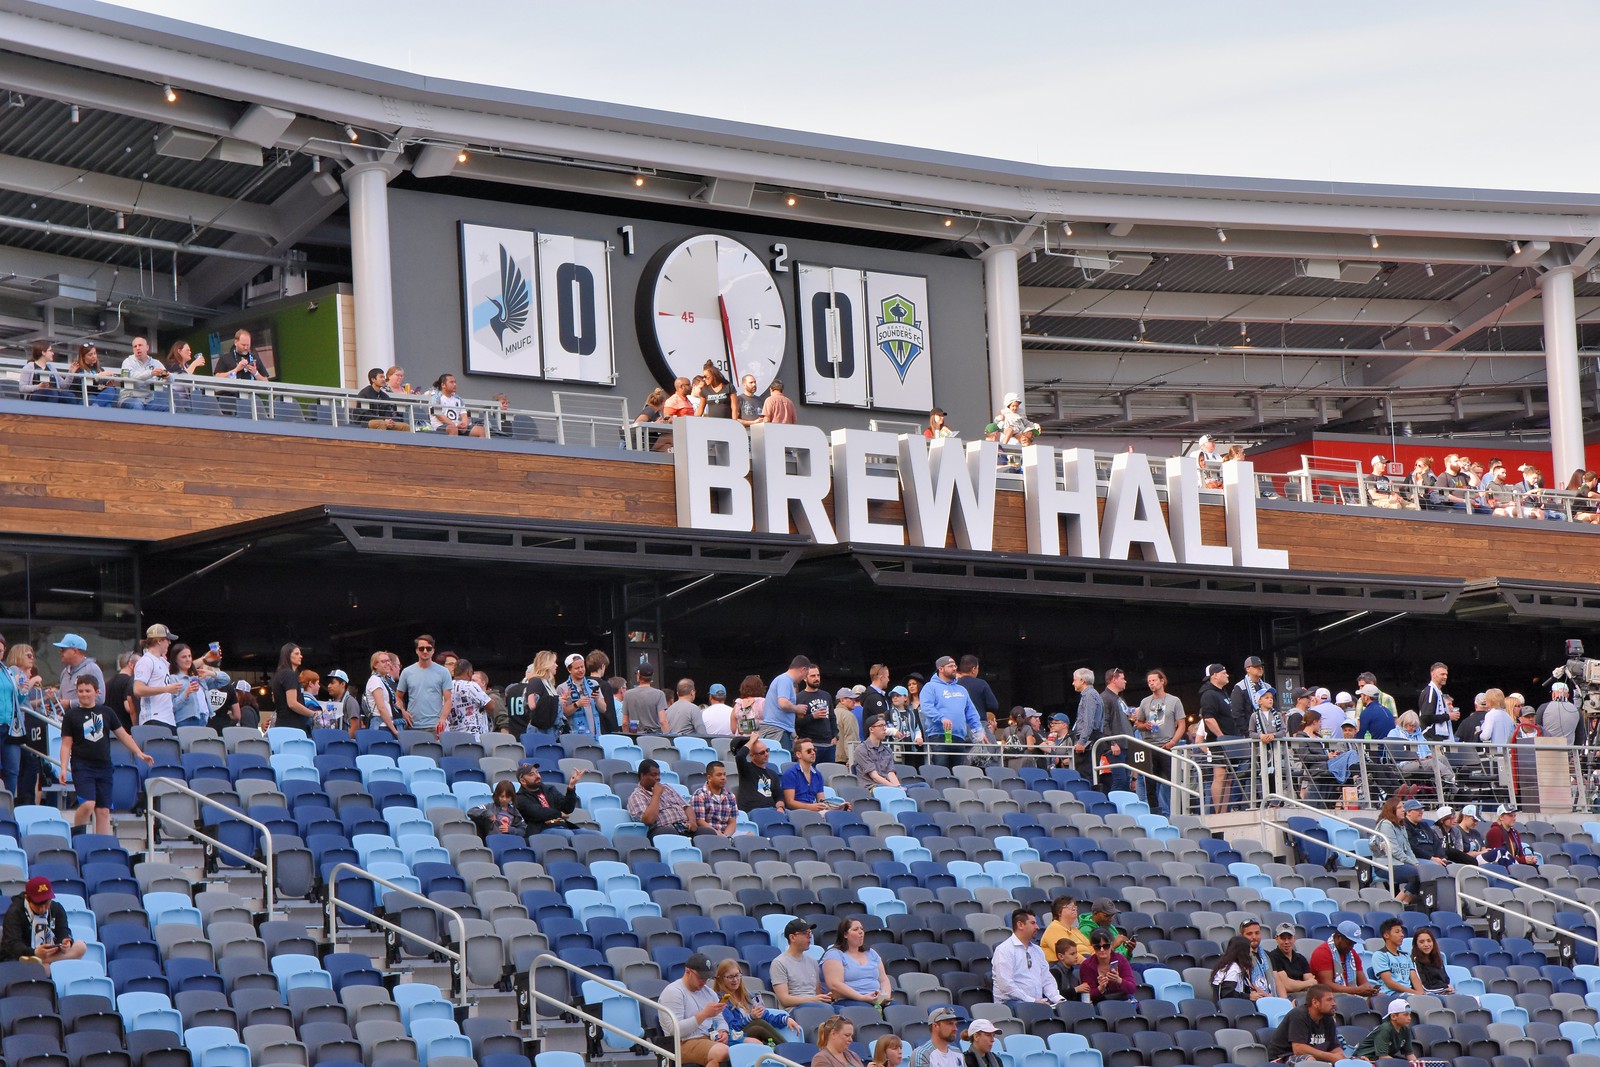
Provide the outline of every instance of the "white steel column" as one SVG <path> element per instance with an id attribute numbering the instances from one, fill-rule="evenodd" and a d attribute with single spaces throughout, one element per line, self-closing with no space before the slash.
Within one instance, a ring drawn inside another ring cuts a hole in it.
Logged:
<path id="1" fill-rule="evenodd" d="M 1585 467 L 1580 384 L 1580 367 L 1577 346 L 1573 267 L 1563 266 L 1551 269 L 1541 277 L 1542 302 L 1553 470 L 1546 473 L 1546 485 L 1563 486 L 1573 471 Z"/>
<path id="2" fill-rule="evenodd" d="M 386 368 L 395 361 L 394 319 L 387 196 L 387 183 L 395 173 L 393 167 L 379 163 L 360 163 L 344 172 L 343 181 L 348 196 L 352 247 L 355 334 L 359 384 L 365 384 L 366 374 L 371 368 Z"/>
<path id="3" fill-rule="evenodd" d="M 1018 272 L 1019 250 L 1014 246 L 993 246 L 984 255 L 991 398 L 990 413 L 998 411 L 1006 394 L 1012 392 L 1022 395 L 1024 388 L 1021 318 Z"/>

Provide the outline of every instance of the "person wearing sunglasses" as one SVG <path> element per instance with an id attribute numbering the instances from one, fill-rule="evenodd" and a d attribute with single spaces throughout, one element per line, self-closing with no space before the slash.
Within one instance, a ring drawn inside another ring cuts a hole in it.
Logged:
<path id="1" fill-rule="evenodd" d="M 418 729 L 434 729 L 450 711 L 453 681 L 449 670 L 434 660 L 435 642 L 431 635 L 422 634 L 413 642 L 418 661 L 406 667 L 401 673 L 397 689 L 397 699 L 407 726 Z"/>
<path id="2" fill-rule="evenodd" d="M 1096 931 L 1091 937 L 1091 955 L 1083 962 L 1080 974 L 1081 981 L 1088 985 L 1091 1004 L 1106 1000 L 1131 1000 L 1138 984 L 1128 960 L 1112 951 L 1112 938 L 1103 931 Z"/>

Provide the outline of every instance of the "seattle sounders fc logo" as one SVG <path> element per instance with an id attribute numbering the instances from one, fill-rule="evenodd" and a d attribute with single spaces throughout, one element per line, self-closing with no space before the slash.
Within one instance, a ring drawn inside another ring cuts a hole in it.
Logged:
<path id="1" fill-rule="evenodd" d="M 881 301 L 881 314 L 876 321 L 873 340 L 876 346 L 889 360 L 903 383 L 911 366 L 926 347 L 925 333 L 920 322 L 916 317 L 916 306 L 898 293 Z"/>

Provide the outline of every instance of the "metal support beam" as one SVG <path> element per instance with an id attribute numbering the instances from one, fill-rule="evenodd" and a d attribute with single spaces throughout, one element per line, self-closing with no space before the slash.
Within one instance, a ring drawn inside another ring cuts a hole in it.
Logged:
<path id="1" fill-rule="evenodd" d="M 1005 396 L 1010 393 L 1024 394 L 1023 356 L 1018 278 L 1018 248 L 1012 244 L 988 248 L 983 254 L 988 333 L 990 344 L 989 360 L 991 396 L 990 411 L 998 411 Z"/>
<path id="2" fill-rule="evenodd" d="M 1545 327 L 1546 373 L 1554 470 L 1549 475 L 1551 485 L 1564 485 L 1571 472 L 1585 467 L 1581 396 L 1581 371 L 1578 354 L 1574 302 L 1574 268 L 1565 266 L 1548 271 L 1540 280 Z"/>
<path id="3" fill-rule="evenodd" d="M 369 369 L 388 367 L 395 359 L 394 323 L 387 186 L 396 169 L 381 163 L 365 163 L 347 170 L 342 178 L 350 200 L 356 344 L 358 379 L 364 380 Z"/>

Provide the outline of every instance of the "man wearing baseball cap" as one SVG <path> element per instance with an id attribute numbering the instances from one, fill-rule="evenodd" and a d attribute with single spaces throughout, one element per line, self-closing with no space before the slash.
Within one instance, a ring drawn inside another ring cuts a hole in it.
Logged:
<path id="1" fill-rule="evenodd" d="M 176 729 L 172 696 L 182 691 L 188 683 L 187 679 L 169 683 L 171 672 L 166 653 L 177 636 L 162 624 L 154 624 L 148 627 L 143 644 L 144 651 L 134 668 L 133 694 L 138 702 L 138 725 L 161 724 Z"/>
<path id="2" fill-rule="evenodd" d="M 701 710 L 701 722 L 706 736 L 731 736 L 734 732 L 734 709 L 727 701 L 727 688 L 721 683 L 713 683 L 708 690 L 708 704 Z"/>
<path id="3" fill-rule="evenodd" d="M 781 1008 L 788 1009 L 812 1003 L 832 1003 L 832 994 L 821 987 L 819 962 L 807 953 L 813 944 L 815 925 L 802 917 L 789 920 L 784 929 L 787 949 L 774 958 L 770 966 L 770 986 Z"/>
<path id="4" fill-rule="evenodd" d="M 53 647 L 59 650 L 59 657 L 62 664 L 59 686 L 60 699 L 65 703 L 69 702 L 76 689 L 76 682 L 79 677 L 93 677 L 97 683 L 97 691 L 103 694 L 106 690 L 106 681 L 100 668 L 94 659 L 87 654 L 87 644 L 84 638 L 73 632 L 64 635 L 60 641 L 53 643 Z"/>
<path id="5" fill-rule="evenodd" d="M 1370 683 L 1362 685 L 1358 691 L 1358 737 L 1375 739 L 1388 737 L 1395 727 L 1395 716 L 1380 700 L 1382 694 L 1376 685 Z"/>
<path id="6" fill-rule="evenodd" d="M 86 953 L 86 946 L 72 937 L 65 910 L 56 900 L 51 882 L 44 876 L 35 876 L 27 881 L 23 891 L 14 897 L 0 925 L 0 961 L 37 960 L 48 972 L 52 964 L 59 961 L 81 959 Z"/>
<path id="7" fill-rule="evenodd" d="M 964 758 L 961 749 L 968 743 L 982 743 L 987 740 L 981 718 L 966 688 L 959 684 L 957 660 L 947 655 L 939 658 L 935 665 L 935 676 L 924 685 L 920 694 L 924 739 L 934 746 L 932 762 L 936 765 L 950 767 L 962 763 Z"/>
<path id="8" fill-rule="evenodd" d="M 1131 960 L 1134 944 L 1114 924 L 1118 910 L 1114 901 L 1103 896 L 1094 902 L 1089 914 L 1081 916 L 1079 920 L 1079 931 L 1092 942 L 1096 930 L 1105 931 L 1112 939 L 1113 951 Z"/>
<path id="9" fill-rule="evenodd" d="M 1309 961 L 1312 973 L 1320 985 L 1327 987 L 1334 993 L 1367 997 L 1376 994 L 1377 988 L 1368 980 L 1357 946 L 1362 939 L 1362 928 L 1351 919 L 1340 923 L 1329 940 L 1316 948 L 1312 953 Z M 1308 1002 L 1314 992 L 1308 994 Z"/>
<path id="10" fill-rule="evenodd" d="M 705 955 L 697 953 L 685 960 L 683 975 L 659 993 L 659 1021 L 670 1048 L 674 1025 L 680 1037 L 683 1062 L 710 1067 L 728 1062 L 730 1032 L 721 1019 L 722 1002 L 711 987 L 713 965 Z"/>
<path id="11" fill-rule="evenodd" d="M 1405 997 L 1397 997 L 1389 1002 L 1385 1018 L 1364 1037 L 1358 1046 L 1354 1058 L 1376 1063 L 1383 1058 L 1405 1059 L 1414 1064 L 1420 1061 L 1421 1049 L 1412 1032 L 1412 1012 Z"/>
<path id="12" fill-rule="evenodd" d="M 1290 922 L 1281 922 L 1275 930 L 1276 947 L 1268 951 L 1268 959 L 1277 982 L 1278 996 L 1290 999 L 1296 994 L 1307 990 L 1317 983 L 1312 975 L 1309 961 L 1296 949 L 1296 927 Z"/>
<path id="13" fill-rule="evenodd" d="M 362 723 L 361 703 L 354 693 L 350 691 L 349 678 L 343 669 L 336 669 L 328 673 L 326 684 L 330 700 L 338 710 L 339 720 L 346 729 L 353 730 Z"/>
<path id="14" fill-rule="evenodd" d="M 1229 736 L 1238 737 L 1238 733 L 1229 734 L 1229 729 L 1233 726 L 1231 704 L 1227 689 L 1229 675 L 1226 666 L 1220 663 L 1211 663 L 1205 669 L 1200 693 L 1199 714 L 1209 742 L 1226 740 Z M 1223 758 L 1215 760 L 1211 789 L 1212 811 L 1218 813 L 1226 811 L 1228 796 L 1228 760 Z"/>
<path id="15" fill-rule="evenodd" d="M 913 1051 L 908 1063 L 919 1067 L 963 1067 L 964 1061 L 958 1041 L 959 1019 L 955 1011 L 949 1007 L 938 1007 L 931 1011 L 928 1019 L 930 1040 Z"/>
<path id="16" fill-rule="evenodd" d="M 577 798 L 575 786 L 586 770 L 581 767 L 574 770 L 564 791 L 545 784 L 542 779 L 541 764 L 537 761 L 523 761 L 518 768 L 517 775 L 519 788 L 514 798 L 514 802 L 526 825 L 530 834 L 549 828 L 560 829 L 572 826 L 566 818 L 575 810 Z"/>

